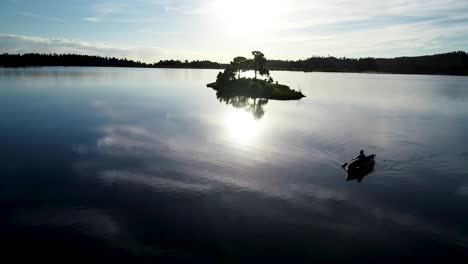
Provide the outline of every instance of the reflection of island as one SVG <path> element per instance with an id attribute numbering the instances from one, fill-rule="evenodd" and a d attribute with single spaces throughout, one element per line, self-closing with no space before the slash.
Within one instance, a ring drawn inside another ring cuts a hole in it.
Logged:
<path id="1" fill-rule="evenodd" d="M 264 116 L 265 112 L 263 107 L 268 103 L 268 99 L 252 99 L 248 97 L 244 96 L 233 96 L 229 97 L 225 96 L 222 96 L 217 93 L 217 97 L 220 102 L 224 102 L 233 106 L 233 107 L 243 109 L 250 113 L 252 113 L 255 119 L 260 119 Z"/>
<path id="2" fill-rule="evenodd" d="M 265 66 L 267 61 L 263 53 L 256 51 L 252 52 L 254 59 L 247 59 L 244 57 L 236 57 L 223 72 L 219 72 L 217 76 L 216 82 L 207 85 L 223 95 L 232 97 L 237 96 L 246 96 L 252 98 L 260 98 L 280 100 L 297 100 L 306 96 L 302 94 L 302 92 L 291 89 L 285 85 L 275 83 L 270 75 L 269 71 Z M 241 78 L 239 74 L 243 71 L 248 71 L 252 69 L 255 73 L 255 78 Z M 257 73 L 261 76 L 267 76 L 268 80 L 257 79 Z"/>

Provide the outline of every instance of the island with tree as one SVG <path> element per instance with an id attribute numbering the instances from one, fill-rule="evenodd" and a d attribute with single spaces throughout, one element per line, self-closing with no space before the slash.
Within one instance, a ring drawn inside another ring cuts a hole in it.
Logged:
<path id="1" fill-rule="evenodd" d="M 235 57 L 231 63 L 226 68 L 223 72 L 219 72 L 217 76 L 216 82 L 207 84 L 207 86 L 217 91 L 217 96 L 227 98 L 239 96 L 244 96 L 256 99 L 257 98 L 280 100 L 297 100 L 306 96 L 301 91 L 292 90 L 287 86 L 274 81 L 266 67 L 267 60 L 262 52 L 258 51 L 252 51 L 253 59 L 248 59 L 244 57 Z M 241 78 L 241 72 L 250 71 L 248 70 L 253 70 L 255 75 L 254 78 Z M 257 78 L 258 75 L 267 77 L 267 79 L 263 79 Z"/>

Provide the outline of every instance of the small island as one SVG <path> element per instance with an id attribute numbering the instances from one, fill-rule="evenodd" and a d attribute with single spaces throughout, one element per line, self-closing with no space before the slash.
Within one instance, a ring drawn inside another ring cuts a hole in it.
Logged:
<path id="1" fill-rule="evenodd" d="M 260 98 L 278 100 L 297 100 L 306 96 L 301 92 L 290 88 L 287 85 L 277 84 L 270 75 L 269 70 L 265 67 L 267 60 L 262 52 L 258 51 L 253 51 L 252 54 L 255 57 L 252 59 L 248 59 L 244 57 L 235 57 L 233 60 L 223 72 L 219 72 L 217 76 L 216 82 L 207 84 L 207 86 L 217 91 L 217 95 L 221 97 L 225 97 L 244 96 L 252 98 Z M 254 78 L 240 78 L 241 72 L 250 71 L 248 70 L 253 70 L 255 74 Z M 258 79 L 257 74 L 261 76 L 266 76 L 268 79 Z"/>

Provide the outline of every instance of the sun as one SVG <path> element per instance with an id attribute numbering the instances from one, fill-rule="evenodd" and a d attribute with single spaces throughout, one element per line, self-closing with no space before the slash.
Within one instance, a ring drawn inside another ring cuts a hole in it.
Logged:
<path id="1" fill-rule="evenodd" d="M 273 0 L 238 0 L 234 1 L 230 0 L 218 0 L 213 3 L 213 10 L 221 23 L 222 27 L 230 33 L 243 34 L 248 34 L 272 31 L 277 24 L 277 22 L 280 11 L 279 1 Z"/>

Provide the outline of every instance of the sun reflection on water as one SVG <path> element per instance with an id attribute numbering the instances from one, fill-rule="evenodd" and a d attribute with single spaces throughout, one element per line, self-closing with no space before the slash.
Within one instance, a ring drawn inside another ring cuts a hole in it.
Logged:
<path id="1" fill-rule="evenodd" d="M 241 144 L 251 144 L 257 138 L 261 131 L 263 122 L 260 120 L 256 120 L 252 115 L 252 114 L 242 109 L 232 109 L 226 113 L 225 116 L 224 128 L 226 129 L 226 133 L 230 139 L 235 141 Z"/>

